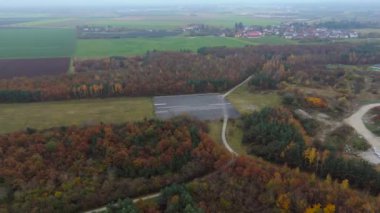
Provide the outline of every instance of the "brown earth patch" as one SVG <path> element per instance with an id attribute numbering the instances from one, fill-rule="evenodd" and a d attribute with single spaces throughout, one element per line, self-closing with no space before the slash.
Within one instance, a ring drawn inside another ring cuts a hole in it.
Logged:
<path id="1" fill-rule="evenodd" d="M 46 75 L 57 75 L 66 73 L 68 71 L 70 63 L 70 58 L 50 58 L 48 59 L 6 59 L 0 60 L 0 79 L 8 79 L 16 77 L 34 77 Z"/>

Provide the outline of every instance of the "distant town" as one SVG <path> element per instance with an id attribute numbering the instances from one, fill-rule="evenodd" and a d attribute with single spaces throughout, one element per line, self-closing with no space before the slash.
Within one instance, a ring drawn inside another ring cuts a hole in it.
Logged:
<path id="1" fill-rule="evenodd" d="M 258 38 L 266 36 L 278 36 L 283 37 L 286 39 L 302 40 L 307 39 L 343 39 L 358 38 L 360 33 L 350 30 L 330 29 L 323 27 L 319 27 L 301 23 L 284 23 L 280 25 L 268 26 L 264 27 L 262 26 L 245 26 L 241 23 L 237 23 L 235 26 L 235 32 L 234 37 L 245 38 Z M 191 25 L 186 27 L 182 30 L 187 31 L 196 31 L 200 32 L 204 27 L 203 25 Z M 220 36 L 227 36 L 230 31 L 220 34 Z"/>
<path id="2" fill-rule="evenodd" d="M 226 37 L 249 38 L 258 38 L 268 36 L 278 36 L 286 39 L 299 40 L 315 40 L 348 39 L 354 39 L 359 37 L 359 33 L 353 30 L 345 29 L 333 29 L 316 25 L 312 25 L 304 23 L 283 23 L 279 25 L 265 26 L 246 26 L 242 23 L 236 23 L 234 28 L 224 28 L 206 25 L 204 24 L 190 24 L 178 29 L 162 29 L 158 30 L 154 29 L 133 29 L 125 27 L 103 26 L 90 26 L 86 25 L 77 27 L 77 36 L 82 39 L 119 38 L 151 37 L 157 37 L 174 36 L 182 34 L 189 36 L 213 36 Z"/>

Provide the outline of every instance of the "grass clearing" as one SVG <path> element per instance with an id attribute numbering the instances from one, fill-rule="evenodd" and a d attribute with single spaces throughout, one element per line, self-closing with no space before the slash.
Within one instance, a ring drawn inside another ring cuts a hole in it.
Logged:
<path id="1" fill-rule="evenodd" d="M 230 118 L 227 128 L 226 135 L 228 143 L 234 151 L 236 151 L 238 154 L 243 155 L 247 154 L 246 149 L 242 143 L 243 135 L 242 129 L 239 126 L 239 120 L 231 120 Z M 221 136 L 223 125 L 223 121 L 221 120 L 219 121 L 213 121 L 208 123 L 209 129 L 209 136 L 216 142 L 222 144 L 222 140 Z"/>
<path id="2" fill-rule="evenodd" d="M 239 126 L 239 120 L 230 120 L 227 127 L 227 139 L 229 144 L 234 151 L 241 155 L 243 155 L 247 154 L 246 148 L 245 147 L 242 143 L 243 137 L 243 132 L 241 128 Z"/>
<path id="3" fill-rule="evenodd" d="M 20 130 L 28 127 L 38 129 L 42 129 L 59 126 L 77 125 L 100 122 L 109 123 L 120 123 L 130 121 L 136 121 L 154 117 L 152 98 L 112 98 L 110 99 L 78 100 L 71 101 L 19 104 L 0 104 L 0 133 L 6 133 Z"/>
<path id="4" fill-rule="evenodd" d="M 294 44 L 294 41 L 287 40 L 279 37 L 268 37 L 253 39 L 246 39 L 222 37 L 204 36 L 206 37 L 189 37 L 178 36 L 174 37 L 152 38 L 137 38 L 115 39 L 99 39 L 77 40 L 77 47 L 76 56 L 85 58 L 90 57 L 124 56 L 129 56 L 145 54 L 148 51 L 156 50 L 163 51 L 172 51 L 187 50 L 196 51 L 202 47 L 213 47 L 217 46 L 238 47 L 243 47 L 247 45 L 274 44 Z"/>
<path id="5" fill-rule="evenodd" d="M 241 114 L 245 114 L 255 112 L 253 111 L 259 110 L 265 107 L 276 107 L 280 105 L 281 105 L 281 98 L 278 94 L 274 92 L 270 92 L 262 93 L 251 92 L 247 84 L 245 84 L 236 90 L 231 94 L 227 97 L 227 98 Z"/>
<path id="6" fill-rule="evenodd" d="M 221 136 L 223 125 L 223 121 L 221 120 L 217 121 L 213 121 L 208 123 L 209 131 L 209 135 L 214 141 L 218 143 L 222 143 L 222 139 Z"/>
<path id="7" fill-rule="evenodd" d="M 6 29 L 0 29 L 0 58 L 4 59 L 17 58 L 45 58 L 68 57 L 72 56 L 75 51 L 75 45 L 76 41 L 75 36 L 75 31 L 71 29 L 12 29 L 8 28 Z"/>

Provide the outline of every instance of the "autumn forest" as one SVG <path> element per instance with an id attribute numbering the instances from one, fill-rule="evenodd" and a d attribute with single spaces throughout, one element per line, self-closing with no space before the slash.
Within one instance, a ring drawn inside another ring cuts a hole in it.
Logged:
<path id="1" fill-rule="evenodd" d="M 241 143 L 247 153 L 239 156 L 230 153 L 219 143 L 210 136 L 212 131 L 207 123 L 185 116 L 181 116 L 166 120 L 151 119 L 117 124 L 104 123 L 72 126 L 62 126 L 41 130 L 30 128 L 0 136 L 0 196 L 0 212 L 81 212 L 107 205 L 106 212 L 186 212 L 198 213 L 205 212 L 377 212 L 380 208 L 380 173 L 375 166 L 354 155 L 354 151 L 365 151 L 371 147 L 362 141 L 351 127 L 339 124 L 329 132 L 325 132 L 326 118 L 313 119 L 314 114 L 322 114 L 335 119 L 342 119 L 350 113 L 363 96 L 380 98 L 380 73 L 367 70 L 353 71 L 357 67 L 361 68 L 380 62 L 380 50 L 376 45 L 348 43 L 337 43 L 328 45 L 250 46 L 239 48 L 200 48 L 197 53 L 151 51 L 142 56 L 92 59 L 75 59 L 72 64 L 74 72 L 69 74 L 0 80 L 0 103 L 31 102 L 134 96 L 146 96 L 222 92 L 227 91 L 251 76 L 246 88 L 252 93 L 275 94 L 281 99 L 281 106 L 261 108 L 249 113 L 242 113 L 242 117 L 233 121 L 242 132 Z M 159 196 L 151 200 L 134 202 L 134 198 L 159 192 Z M 307 109 L 308 113 L 299 109 Z"/>

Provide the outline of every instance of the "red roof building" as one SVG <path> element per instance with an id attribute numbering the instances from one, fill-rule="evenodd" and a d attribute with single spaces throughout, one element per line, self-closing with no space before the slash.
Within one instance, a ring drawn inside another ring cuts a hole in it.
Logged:
<path id="1" fill-rule="evenodd" d="M 262 36 L 263 35 L 262 32 L 256 31 L 249 31 L 251 32 L 247 32 L 245 36 L 248 38 L 257 38 Z"/>

